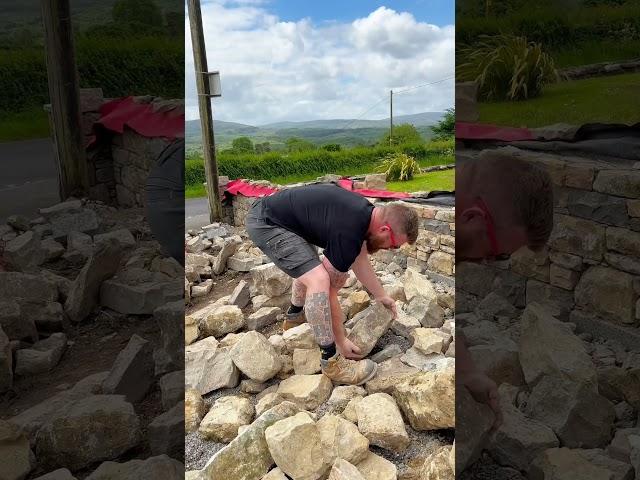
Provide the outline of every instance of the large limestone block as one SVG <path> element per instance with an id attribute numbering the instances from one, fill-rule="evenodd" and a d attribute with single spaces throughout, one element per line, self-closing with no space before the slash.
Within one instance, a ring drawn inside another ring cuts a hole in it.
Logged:
<path id="1" fill-rule="evenodd" d="M 552 448 L 543 452 L 536 457 L 530 466 L 529 471 L 529 477 L 533 480 L 543 480 L 547 479 L 556 480 L 576 480 L 580 479 L 599 480 L 611 480 L 613 476 L 612 472 L 606 468 L 599 466 L 593 464 L 575 450 L 564 448 Z"/>
<path id="2" fill-rule="evenodd" d="M 71 388 L 61 392 L 25 410 L 19 414 L 11 418 L 9 422 L 19 427 L 29 438 L 31 445 L 35 446 L 36 435 L 43 425 L 47 423 L 54 416 L 61 411 L 65 410 L 73 403 L 81 399 L 97 393 L 101 393 L 102 389 L 102 384 L 109 372 L 100 372 L 86 377 L 79 381 Z"/>
<path id="3" fill-rule="evenodd" d="M 634 276 L 616 269 L 597 266 L 593 266 L 582 275 L 575 289 L 575 303 L 587 310 L 594 312 L 601 317 L 625 324 L 631 324 L 635 322 L 635 303 L 636 295 L 633 285 Z"/>
<path id="4" fill-rule="evenodd" d="M 320 480 L 329 466 L 325 463 L 319 430 L 307 412 L 302 412 L 277 422 L 265 430 L 265 438 L 272 457 L 277 466 L 287 475 L 297 480 Z"/>
<path id="5" fill-rule="evenodd" d="M 444 446 L 437 449 L 435 452 L 428 456 L 423 464 L 421 471 L 421 478 L 432 480 L 455 480 L 455 474 L 454 469 L 450 461 L 451 446 Z"/>
<path id="6" fill-rule="evenodd" d="M 67 336 L 63 333 L 59 332 L 53 334 L 44 340 L 40 340 L 29 348 L 23 349 L 19 349 L 16 353 L 16 363 L 15 374 L 24 376 L 37 374 L 47 372 L 53 369 L 59 362 L 67 345 Z"/>
<path id="7" fill-rule="evenodd" d="M 612 428 L 615 417 L 615 412 L 611 402 L 594 391 L 590 385 L 580 385 L 571 383 L 554 377 L 548 376 L 543 378 L 532 390 L 527 402 L 525 410 L 526 415 L 551 427 L 560 440 L 562 445 L 572 448 L 596 448 L 603 447 L 608 444 L 612 436 Z"/>
<path id="8" fill-rule="evenodd" d="M 184 345 L 186 346 L 191 344 L 197 340 L 200 335 L 200 329 L 199 324 L 196 318 L 191 315 L 186 315 L 184 319 L 184 332 L 185 336 Z"/>
<path id="9" fill-rule="evenodd" d="M 469 348 L 469 352 L 479 370 L 483 372 L 499 385 L 503 383 L 514 385 L 524 385 L 524 377 L 520 363 L 518 346 L 512 341 L 508 339 L 501 339 L 493 345 L 477 345 Z"/>
<path id="10" fill-rule="evenodd" d="M 551 428 L 538 421 L 528 418 L 511 403 L 510 396 L 505 390 L 511 386 L 504 384 L 499 389 L 500 406 L 503 417 L 503 421 L 492 438 L 488 449 L 492 456 L 502 465 L 507 465 L 522 471 L 526 471 L 531 462 L 541 453 L 548 449 L 559 446 L 559 441 Z"/>
<path id="11" fill-rule="evenodd" d="M 64 308 L 67 315 L 73 322 L 79 322 L 85 319 L 98 302 L 101 285 L 115 274 L 124 255 L 124 251 L 118 241 L 113 238 L 97 247 L 76 278 L 65 303 Z"/>
<path id="12" fill-rule="evenodd" d="M 184 406 L 185 410 L 184 412 L 185 432 L 192 432 L 197 430 L 206 412 L 206 406 L 202 397 L 198 391 L 194 389 L 188 389 L 185 391 L 184 398 L 185 403 Z"/>
<path id="13" fill-rule="evenodd" d="M 407 432 L 399 409 L 394 399 L 390 395 L 383 393 L 377 393 L 365 397 L 357 404 L 356 409 L 358 420 L 358 428 L 363 435 L 369 439 L 370 443 L 395 452 L 402 452 L 408 447 L 410 440 Z"/>
<path id="14" fill-rule="evenodd" d="M 292 278 L 282 271 L 272 263 L 268 263 L 251 269 L 251 274 L 254 287 L 257 293 L 271 297 L 277 297 L 282 295 L 290 289 L 292 282 Z"/>
<path id="15" fill-rule="evenodd" d="M 455 369 L 451 368 L 445 370 L 420 373 L 405 380 L 395 386 L 394 396 L 400 408 L 408 419 L 412 427 L 417 430 L 432 430 L 446 428 L 453 428 L 455 424 Z"/>
<path id="16" fill-rule="evenodd" d="M 17 427 L 0 419 L 0 458 L 4 460 L 0 462 L 0 478 L 8 480 L 23 480 L 35 466 L 36 460 L 33 453 L 30 448 L 29 440 Z"/>
<path id="17" fill-rule="evenodd" d="M 522 316 L 521 336 L 519 341 L 520 353 L 520 361 L 527 384 L 534 385 L 541 379 L 546 376 L 552 375 L 567 381 L 583 385 L 590 385 L 594 391 L 597 386 L 597 378 L 595 368 L 589 356 L 586 352 L 582 341 L 569 329 L 567 325 L 555 319 L 541 304 L 534 303 L 528 305 Z"/>
<path id="18" fill-rule="evenodd" d="M 366 480 L 397 480 L 397 467 L 391 462 L 382 457 L 370 452 L 369 452 L 368 456 L 361 462 L 355 466 Z"/>
<path id="19" fill-rule="evenodd" d="M 424 354 L 442 353 L 445 343 L 445 339 L 439 329 L 431 328 L 417 328 L 412 333 L 413 342 L 413 347 L 417 349 Z"/>
<path id="20" fill-rule="evenodd" d="M 350 400 L 356 397 L 364 397 L 367 393 L 365 389 L 359 386 L 346 385 L 344 386 L 336 386 L 333 390 L 331 396 L 328 401 L 328 404 L 333 411 L 340 412 L 346 407 Z"/>
<path id="21" fill-rule="evenodd" d="M 455 472 L 461 472 L 477 460 L 482 450 L 487 444 L 490 430 L 494 422 L 494 414 L 488 405 L 479 403 L 475 401 L 465 386 L 460 385 L 457 390 L 455 399 L 457 415 L 456 418 L 456 443 Z"/>
<path id="22" fill-rule="evenodd" d="M 87 477 L 87 480 L 126 480 L 130 479 L 143 480 L 155 480 L 159 479 L 168 480 L 182 480 L 184 477 L 184 465 L 178 461 L 165 455 L 159 455 L 142 460 L 136 459 L 121 463 L 109 461 L 101 464 L 91 475 Z"/>
<path id="23" fill-rule="evenodd" d="M 315 374 L 321 371 L 321 351 L 318 347 L 314 349 L 296 349 L 294 350 L 292 359 L 294 372 L 298 375 Z"/>
<path id="24" fill-rule="evenodd" d="M 280 357 L 273 346 L 260 332 L 250 331 L 243 335 L 241 339 L 231 348 L 230 355 L 235 365 L 246 375 L 251 379 L 260 382 L 264 382 L 274 376 L 279 372 L 282 365 Z"/>
<path id="25" fill-rule="evenodd" d="M 153 382 L 154 372 L 153 347 L 150 342 L 134 334 L 124 349 L 118 354 L 109 374 L 103 384 L 103 393 L 125 395 L 127 402 L 136 403 L 143 399 L 151 387 Z"/>
<path id="26" fill-rule="evenodd" d="M 420 372 L 419 369 L 405 364 L 398 357 L 394 357 L 379 364 L 377 373 L 375 377 L 366 383 L 365 388 L 369 394 L 381 392 L 392 394 L 396 385 Z"/>
<path id="27" fill-rule="evenodd" d="M 234 305 L 223 305 L 221 306 L 208 306 L 194 312 L 190 315 L 196 319 L 199 325 L 200 331 L 206 336 L 210 336 L 221 337 L 225 335 L 236 331 L 242 328 L 245 324 L 245 318 L 240 308 Z"/>
<path id="28" fill-rule="evenodd" d="M 220 348 L 217 341 L 214 337 L 208 337 L 185 348 L 185 388 L 194 388 L 202 395 L 221 388 L 232 388 L 238 385 L 239 381 L 239 371 L 233 362 L 229 354 L 227 349 Z"/>
<path id="29" fill-rule="evenodd" d="M 185 407 L 184 402 L 179 402 L 170 409 L 154 418 L 147 428 L 150 448 L 153 455 L 158 455 L 165 454 L 174 457 L 179 457 L 184 454 L 184 436 L 183 432 Z"/>
<path id="30" fill-rule="evenodd" d="M 299 408 L 290 402 L 283 402 L 260 415 L 249 427 L 244 430 L 228 445 L 211 457 L 200 473 L 201 480 L 260 480 L 270 469 L 274 462 L 265 438 L 265 430 L 278 421 L 301 412 Z"/>
<path id="31" fill-rule="evenodd" d="M 239 427 L 250 424 L 254 415 L 254 408 L 250 400 L 246 397 L 234 396 L 223 397 L 216 401 L 202 421 L 199 430 L 204 438 L 218 442 L 227 443 L 234 439 L 237 436 Z"/>
<path id="32" fill-rule="evenodd" d="M 338 416 L 327 414 L 320 419 L 316 424 L 317 428 L 319 432 L 325 458 L 325 463 L 332 464 L 337 459 L 343 459 L 351 463 L 356 464 L 365 459 L 369 450 L 369 441 L 358 429 L 354 424 Z"/>
<path id="33" fill-rule="evenodd" d="M 354 317 L 355 325 L 347 337 L 361 349 L 361 355 L 366 356 L 373 350 L 379 339 L 389 328 L 393 319 L 392 312 L 381 304 L 376 303 L 358 314 Z"/>
<path id="34" fill-rule="evenodd" d="M 40 465 L 50 469 L 65 467 L 75 471 L 101 460 L 115 459 L 130 449 L 138 445 L 141 439 L 140 422 L 131 404 L 126 402 L 123 396 L 115 395 L 93 395 L 77 401 L 64 410 L 55 415 L 38 431 L 36 441 L 36 456 Z"/>
<path id="35" fill-rule="evenodd" d="M 310 349 L 317 348 L 317 343 L 314 336 L 312 328 L 307 322 L 285 331 L 282 336 L 287 349 L 291 353 L 293 353 L 295 349 Z"/>
<path id="36" fill-rule="evenodd" d="M 354 465 L 343 459 L 337 459 L 334 463 L 328 477 L 329 480 L 365 480 L 362 475 Z"/>
<path id="37" fill-rule="evenodd" d="M 303 408 L 310 411 L 314 410 L 327 401 L 331 394 L 333 386 L 331 380 L 323 374 L 315 375 L 294 375 L 282 381 L 278 388 L 277 393 L 281 398 L 299 405 Z"/>

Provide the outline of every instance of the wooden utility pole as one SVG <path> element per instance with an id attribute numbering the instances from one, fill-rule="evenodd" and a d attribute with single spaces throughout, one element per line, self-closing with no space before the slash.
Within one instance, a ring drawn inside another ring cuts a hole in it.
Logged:
<path id="1" fill-rule="evenodd" d="M 393 129 L 393 92 L 394 91 L 390 90 L 390 146 L 392 145 Z"/>
<path id="2" fill-rule="evenodd" d="M 49 92 L 51 104 L 51 121 L 58 160 L 59 193 L 62 200 L 74 195 L 81 195 L 88 192 L 88 170 L 83 142 L 80 112 L 79 87 L 71 21 L 69 0 L 41 0 L 45 37 L 46 60 Z"/>
<path id="3" fill-rule="evenodd" d="M 202 136 L 204 162 L 210 217 L 211 222 L 222 221 L 222 209 L 219 190 L 218 170 L 216 160 L 212 110 L 210 99 L 210 86 L 207 75 L 207 62 L 200 4 L 200 0 L 188 0 L 188 10 L 194 59 L 195 72 Z"/>

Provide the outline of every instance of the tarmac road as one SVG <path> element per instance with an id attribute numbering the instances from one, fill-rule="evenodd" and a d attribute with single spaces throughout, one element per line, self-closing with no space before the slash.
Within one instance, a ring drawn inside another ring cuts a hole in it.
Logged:
<path id="1" fill-rule="evenodd" d="M 185 199 L 185 231 L 192 229 L 196 230 L 211 223 L 209 217 L 209 210 L 208 201 L 206 197 L 200 198 Z"/>
<path id="2" fill-rule="evenodd" d="M 20 214 L 30 217 L 36 216 L 38 208 L 47 207 L 59 202 L 58 181 L 52 140 L 48 138 L 23 141 L 0 143 L 0 223 L 4 223 L 7 217 L 13 214 Z"/>

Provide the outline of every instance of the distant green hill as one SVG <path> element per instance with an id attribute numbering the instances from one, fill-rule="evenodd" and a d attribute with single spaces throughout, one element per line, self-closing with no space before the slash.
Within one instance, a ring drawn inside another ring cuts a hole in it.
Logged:
<path id="1" fill-rule="evenodd" d="M 0 35 L 10 35 L 17 31 L 27 29 L 40 40 L 43 30 L 41 14 L 41 0 L 21 0 L 13 2 L 3 2 L 0 23 Z M 72 0 L 70 3 L 73 26 L 82 29 L 95 25 L 100 25 L 111 20 L 111 14 L 113 6 L 116 0 Z M 183 12 L 184 4 L 177 0 L 155 0 L 156 5 L 164 12 Z"/>
<path id="2" fill-rule="evenodd" d="M 221 149 L 229 148 L 233 139 L 242 136 L 247 136 L 255 143 L 270 142 L 272 149 L 284 148 L 284 144 L 287 139 L 293 137 L 301 138 L 318 145 L 330 143 L 337 143 L 347 147 L 372 144 L 378 141 L 387 131 L 389 127 L 389 119 L 375 120 L 332 119 L 298 122 L 281 122 L 258 126 L 254 126 L 231 122 L 219 121 L 214 121 L 214 131 L 216 146 Z M 394 117 L 394 125 L 405 123 L 413 124 L 426 141 L 433 136 L 430 127 L 438 122 L 443 117 L 443 112 L 426 112 L 418 114 Z M 200 124 L 199 120 L 186 121 L 185 132 L 187 149 L 199 149 L 201 144 Z"/>

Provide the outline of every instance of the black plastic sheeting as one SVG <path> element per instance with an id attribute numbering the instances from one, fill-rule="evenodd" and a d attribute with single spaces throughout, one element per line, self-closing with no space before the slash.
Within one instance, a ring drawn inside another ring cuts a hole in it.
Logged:
<path id="1" fill-rule="evenodd" d="M 581 156 L 614 162 L 619 161 L 640 161 L 640 122 L 633 125 L 593 123 L 575 127 L 567 126 L 563 133 L 553 126 L 548 127 L 549 132 L 554 131 L 552 135 L 545 135 L 545 129 L 536 129 L 542 138 L 534 140 L 507 142 L 464 140 L 465 147 L 474 149 L 510 145 L 523 149 L 569 155 Z"/>

